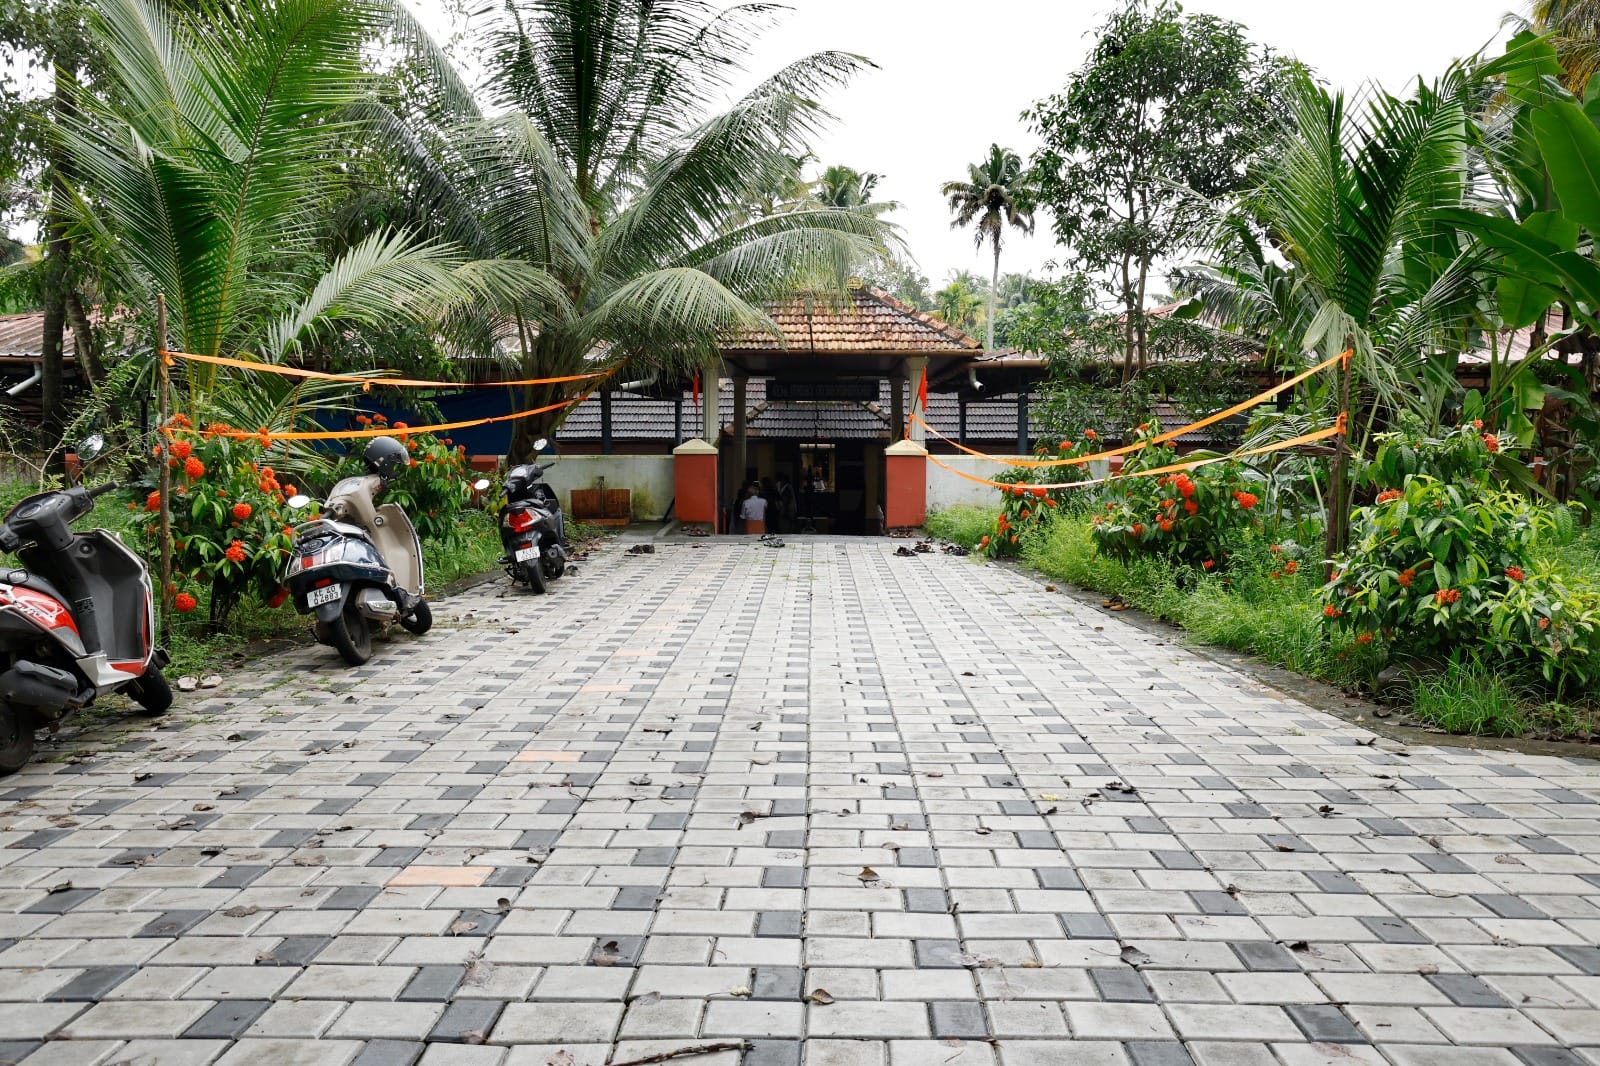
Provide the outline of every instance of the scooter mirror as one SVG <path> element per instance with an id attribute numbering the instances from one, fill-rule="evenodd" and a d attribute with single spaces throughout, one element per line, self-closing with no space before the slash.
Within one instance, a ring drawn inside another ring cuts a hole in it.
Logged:
<path id="1" fill-rule="evenodd" d="M 80 461 L 87 462 L 94 459 L 105 449 L 105 437 L 99 433 L 95 433 L 86 438 L 77 445 L 76 452 Z"/>
<path id="2" fill-rule="evenodd" d="M 547 447 L 548 443 L 547 439 L 542 437 L 534 442 L 534 449 L 537 451 L 543 451 L 543 449 Z"/>
<path id="3" fill-rule="evenodd" d="M 302 494 L 298 494 L 287 500 L 287 505 L 294 510 L 300 510 L 304 508 L 312 502 L 309 496 Z"/>
<path id="4" fill-rule="evenodd" d="M 490 488 L 491 482 L 487 479 L 479 478 L 472 486 L 475 490 L 481 492 Z"/>

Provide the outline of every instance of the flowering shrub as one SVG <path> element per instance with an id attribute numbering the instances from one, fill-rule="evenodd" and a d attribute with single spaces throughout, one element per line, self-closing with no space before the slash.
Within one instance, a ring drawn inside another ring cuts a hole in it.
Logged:
<path id="1" fill-rule="evenodd" d="M 1423 475 L 1448 483 L 1486 482 L 1496 464 L 1495 455 L 1511 446 L 1486 429 L 1481 421 L 1471 421 L 1441 436 L 1428 436 L 1416 430 L 1404 430 L 1379 437 L 1373 459 L 1360 471 L 1359 480 L 1365 485 L 1379 489 L 1380 503 L 1386 493 L 1393 499 L 1408 477 Z"/>
<path id="2" fill-rule="evenodd" d="M 411 455 L 407 469 L 386 489 L 378 503 L 395 503 L 408 515 L 422 540 L 453 544 L 463 536 L 461 514 L 471 496 L 472 475 L 468 467 L 465 447 L 429 433 L 410 434 L 406 423 L 396 421 L 390 428 L 396 438 L 404 442 Z M 336 472 L 339 478 L 366 474 L 359 452 L 367 441 L 357 438 Z M 382 413 L 370 416 L 360 415 L 356 421 L 379 429 L 387 423 Z"/>
<path id="3" fill-rule="evenodd" d="M 994 530 L 979 541 L 978 552 L 989 557 L 1010 557 L 1018 554 L 1028 533 L 1039 526 L 1047 516 L 1061 508 L 1071 508 L 1082 494 L 1080 490 L 1065 488 L 1049 489 L 1044 485 L 1070 483 L 1087 480 L 1090 476 L 1083 465 L 1035 468 L 1013 468 L 992 479 L 1003 484 L 1001 509 L 997 517 Z M 1099 435 L 1088 429 L 1078 441 L 1040 442 L 1036 454 L 1041 458 L 1077 458 L 1100 451 Z"/>
<path id="4" fill-rule="evenodd" d="M 1244 466 L 1228 461 L 1162 476 L 1126 477 L 1112 481 L 1099 501 L 1092 532 L 1096 551 L 1124 562 L 1143 556 L 1163 556 L 1207 572 L 1225 567 L 1231 546 L 1261 527 L 1259 482 L 1247 479 Z M 1128 456 L 1124 475 L 1169 466 L 1181 461 L 1172 447 L 1160 446 L 1145 448 Z M 1159 427 L 1152 423 L 1140 428 L 1138 439 L 1147 441 L 1160 434 Z"/>
<path id="5" fill-rule="evenodd" d="M 268 444 L 256 438 L 234 438 L 217 432 L 229 428 L 215 425 L 195 436 L 188 418 L 179 414 L 166 429 L 164 444 L 153 451 L 172 468 L 173 498 L 170 503 L 173 541 L 173 606 L 187 615 L 198 607 L 197 587 L 210 588 L 210 620 L 222 623 L 244 595 L 251 592 L 275 607 L 282 602 L 281 574 L 292 540 L 290 524 L 297 520 L 284 501 L 297 490 L 294 485 L 281 483 L 267 460 Z M 137 524 L 152 556 L 156 549 L 159 522 L 160 492 L 149 493 Z"/>
<path id="6" fill-rule="evenodd" d="M 1571 679 L 1584 683 L 1596 676 L 1600 660 L 1600 593 L 1569 589 L 1555 572 L 1538 564 L 1538 550 L 1570 539 L 1575 524 L 1570 511 L 1479 482 L 1448 483 L 1427 475 L 1412 475 L 1401 489 L 1383 490 L 1375 504 L 1355 512 L 1352 545 L 1321 592 L 1322 615 L 1328 628 L 1352 638 L 1378 666 L 1394 651 L 1443 654 L 1459 646 L 1488 647 L 1504 657 L 1537 667 L 1546 680 L 1562 686 Z M 1473 441 L 1488 454 L 1480 438 L 1455 435 L 1446 446 L 1459 455 L 1471 450 Z"/>

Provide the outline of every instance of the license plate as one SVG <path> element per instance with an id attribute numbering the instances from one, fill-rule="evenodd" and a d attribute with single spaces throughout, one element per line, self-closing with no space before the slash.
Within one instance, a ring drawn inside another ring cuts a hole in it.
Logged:
<path id="1" fill-rule="evenodd" d="M 338 583 L 321 588 L 311 590 L 307 595 L 307 607 L 313 607 L 338 600 L 342 594 L 342 588 Z"/>
<path id="2" fill-rule="evenodd" d="M 540 549 L 536 546 L 519 549 L 515 552 L 514 557 L 517 562 L 526 562 L 536 560 L 540 557 Z"/>

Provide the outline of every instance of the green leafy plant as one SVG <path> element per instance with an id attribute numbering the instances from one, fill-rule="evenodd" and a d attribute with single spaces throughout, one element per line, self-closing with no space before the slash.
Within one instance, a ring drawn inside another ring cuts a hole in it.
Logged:
<path id="1" fill-rule="evenodd" d="M 1233 547 L 1263 524 L 1259 513 L 1261 481 L 1247 477 L 1244 465 L 1226 462 L 1160 476 L 1123 477 L 1111 483 L 1101 499 L 1092 523 L 1096 551 L 1122 561 L 1149 556 L 1167 558 L 1207 572 L 1226 567 Z M 1165 445 L 1145 447 L 1129 456 L 1124 475 L 1162 468 L 1180 462 L 1175 449 Z M 1152 421 L 1139 428 L 1137 440 L 1148 442 L 1160 434 L 1160 426 Z"/>
<path id="2" fill-rule="evenodd" d="M 1081 490 L 1070 488 L 1051 488 L 1047 485 L 1064 485 L 1089 480 L 1090 476 L 1083 464 L 1052 467 L 1013 468 L 992 479 L 1003 484 L 1001 507 L 991 532 L 977 542 L 979 553 L 992 558 L 1018 555 L 1028 535 L 1039 528 L 1057 509 L 1071 509 L 1080 502 Z M 1036 450 L 1040 458 L 1081 458 L 1100 450 L 1099 435 L 1093 430 L 1085 430 L 1082 436 L 1073 441 L 1047 439 L 1040 442 Z"/>
<path id="3" fill-rule="evenodd" d="M 292 544 L 292 522 L 300 520 L 285 504 L 297 487 L 279 480 L 270 462 L 272 446 L 269 441 L 227 435 L 225 426 L 215 425 L 198 435 L 189 432 L 188 418 L 178 415 L 163 444 L 154 449 L 154 457 L 172 467 L 172 498 L 169 505 L 173 539 L 173 585 L 168 591 L 179 614 L 191 613 L 199 605 L 199 588 L 209 589 L 209 618 L 214 625 L 222 625 L 248 593 L 275 608 L 286 599 L 281 583 L 284 562 Z M 148 495 L 136 525 L 150 557 L 157 555 L 160 490 Z M 127 506 L 138 511 L 138 502 Z"/>

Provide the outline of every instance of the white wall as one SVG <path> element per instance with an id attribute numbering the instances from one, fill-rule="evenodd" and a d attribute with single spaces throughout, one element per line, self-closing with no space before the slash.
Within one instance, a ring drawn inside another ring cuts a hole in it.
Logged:
<path id="1" fill-rule="evenodd" d="M 556 491 L 563 507 L 571 511 L 570 491 L 574 489 L 599 489 L 602 477 L 606 489 L 630 489 L 634 521 L 658 521 L 674 498 L 675 489 L 673 457 L 669 455 L 650 456 L 632 455 L 580 455 L 563 457 L 548 470 L 546 480 Z"/>
<path id="2" fill-rule="evenodd" d="M 927 510 L 932 513 L 959 506 L 976 506 L 988 508 L 998 508 L 1000 500 L 999 489 L 965 479 L 929 460 L 927 467 Z M 1013 468 L 974 456 L 963 455 L 938 455 L 940 461 L 957 470 L 979 477 L 992 478 Z M 1108 471 L 1108 461 L 1102 460 L 1089 464 L 1090 472 L 1096 477 L 1104 476 Z M 1033 456 L 1005 456 L 1005 458 L 1037 458 Z"/>

